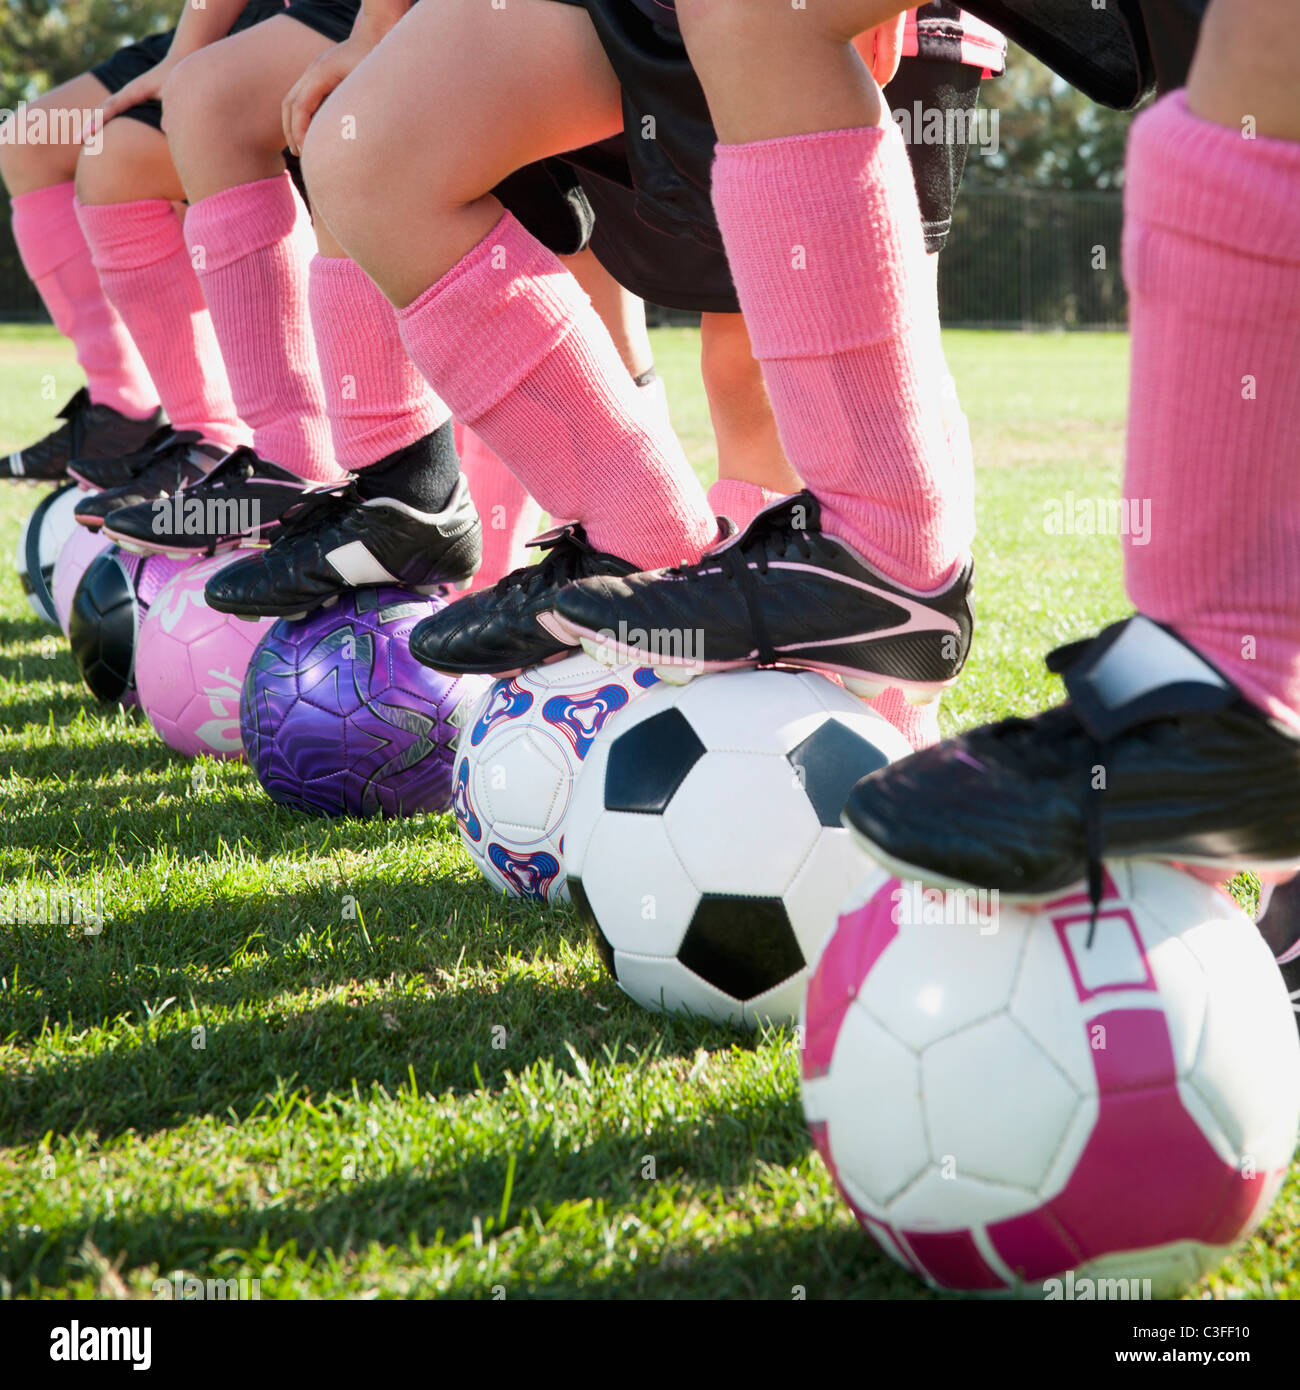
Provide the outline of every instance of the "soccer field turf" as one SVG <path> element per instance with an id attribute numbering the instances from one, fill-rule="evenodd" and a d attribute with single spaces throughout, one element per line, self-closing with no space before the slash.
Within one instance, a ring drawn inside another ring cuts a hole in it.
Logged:
<path id="1" fill-rule="evenodd" d="M 0 886 L 102 896 L 105 925 L 98 936 L 67 927 L 0 924 L 0 1292 L 21 1296 L 143 1296 L 177 1270 L 205 1278 L 258 1280 L 260 1296 L 695 1297 L 925 1297 L 923 1288 L 879 1253 L 842 1206 L 802 1124 L 792 1031 L 755 1036 L 647 1015 L 619 993 L 570 915 L 500 902 L 476 877 L 449 815 L 382 824 L 308 819 L 269 802 L 246 767 L 172 756 L 141 719 L 97 707 L 81 687 L 71 656 L 30 614 L 10 561 L 19 524 L 40 493 L 0 484 Z M 1127 370 L 1125 337 L 948 333 L 947 349 L 973 429 L 978 469 L 977 636 L 967 675 L 944 703 L 948 730 L 1057 699 L 1041 654 L 1125 612 L 1116 537 L 1047 532 L 1058 512 L 1086 520 L 1085 501 L 1111 497 L 1119 480 Z M 31 441 L 80 381 L 69 351 L 50 330 L 0 327 L 0 450 Z M 1266 1227 L 1192 1296 L 1298 1297 L 1296 1170 Z M 676 421 L 702 477 L 714 462 L 692 330 L 654 334 Z"/>

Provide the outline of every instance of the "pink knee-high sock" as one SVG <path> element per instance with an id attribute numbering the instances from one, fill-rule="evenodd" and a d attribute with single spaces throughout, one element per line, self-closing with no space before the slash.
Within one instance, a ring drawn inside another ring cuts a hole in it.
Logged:
<path id="1" fill-rule="evenodd" d="M 149 200 L 93 207 L 77 202 L 77 214 L 106 295 L 125 323 L 148 368 L 169 421 L 177 430 L 194 430 L 228 450 L 251 442 L 251 433 L 239 419 L 208 310 L 185 245 L 180 219 L 168 200 Z"/>
<path id="2" fill-rule="evenodd" d="M 871 702 L 871 708 L 897 728 L 917 751 L 927 748 L 939 742 L 940 735 L 938 715 L 940 702 L 936 699 L 922 706 L 913 706 L 907 703 L 901 691 L 892 687 Z"/>
<path id="3" fill-rule="evenodd" d="M 158 407 L 158 396 L 143 360 L 123 322 L 105 294 L 76 214 L 75 186 L 70 181 L 18 196 L 11 200 L 13 235 L 25 268 L 59 331 L 73 342 L 78 361 L 86 375 L 90 399 L 134 418 L 143 418 Z"/>
<path id="4" fill-rule="evenodd" d="M 457 422 L 455 427 L 457 448 L 462 469 L 481 520 L 483 531 L 483 562 L 468 591 L 489 587 L 503 576 L 526 562 L 525 543 L 537 532 L 542 510 L 522 484 L 473 431 Z"/>
<path id="5" fill-rule="evenodd" d="M 716 515 L 729 517 L 743 532 L 759 511 L 784 495 L 744 480 L 719 478 L 709 489 L 707 495 L 710 508 Z"/>
<path id="6" fill-rule="evenodd" d="M 968 552 L 973 532 L 972 481 L 947 445 L 941 409 L 942 365 L 933 296 L 925 286 L 924 244 L 913 177 L 900 132 L 891 120 L 882 127 L 844 130 L 718 147 L 713 172 L 713 198 L 737 289 L 789 462 L 821 502 L 824 530 L 845 540 L 893 580 L 923 591 L 942 585 Z"/>
<path id="7" fill-rule="evenodd" d="M 1300 142 L 1243 138 L 1240 130 L 1219 126 L 1190 114 L 1182 91 L 1168 95 L 1134 123 L 1128 146 L 1123 266 L 1130 294 L 1132 361 L 1125 497 L 1150 519 L 1145 539 L 1131 530 L 1125 541 L 1127 588 L 1138 610 L 1173 627 L 1239 684 L 1249 699 L 1300 729 L 1300 279 Z"/>
<path id="8" fill-rule="evenodd" d="M 252 430 L 257 454 L 311 481 L 334 481 L 343 476 L 332 457 L 329 425 L 311 330 L 308 301 L 308 267 L 315 248 L 308 217 L 287 173 L 281 176 L 227 189 L 191 205 L 185 220 L 184 233 L 211 315 L 240 417 Z"/>
<path id="9" fill-rule="evenodd" d="M 311 317 L 336 461 L 348 470 L 364 469 L 436 431 L 451 415 L 409 359 L 400 337 L 394 307 L 354 261 L 317 255 L 311 260 L 309 281 Z"/>
<path id="10" fill-rule="evenodd" d="M 675 437 L 628 375 L 609 334 L 570 272 L 508 213 L 463 260 L 398 315 L 408 354 L 460 421 L 470 426 L 511 468 L 546 512 L 582 521 L 593 544 L 647 568 L 693 559 L 715 538 L 716 528 L 703 493 Z"/>

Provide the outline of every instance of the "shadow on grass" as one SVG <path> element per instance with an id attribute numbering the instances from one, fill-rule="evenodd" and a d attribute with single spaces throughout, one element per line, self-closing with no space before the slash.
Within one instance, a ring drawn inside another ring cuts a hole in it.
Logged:
<path id="1" fill-rule="evenodd" d="M 6 822 L 6 845 L 37 850 L 65 833 L 72 820 L 76 822 L 81 850 L 111 855 L 126 867 L 150 859 L 160 843 L 197 860 L 218 841 L 243 844 L 259 858 L 313 847 L 327 840 L 333 846 L 363 845 L 373 841 L 376 827 L 404 828 L 411 837 L 428 836 L 428 817 L 383 822 L 307 815 L 269 800 L 250 776 L 230 784 L 228 772 L 175 755 L 158 745 L 101 740 L 94 751 L 64 746 L 41 748 L 22 753 L 20 769 L 25 777 L 67 781 L 79 779 L 77 803 L 59 807 L 57 797 L 46 797 L 41 810 L 25 815 L 31 792 L 0 793 L 0 821 Z M 193 789 L 191 778 L 200 778 L 199 789 Z"/>
<path id="2" fill-rule="evenodd" d="M 425 1091 L 466 1093 L 500 1086 L 508 1076 L 546 1058 L 569 1066 L 570 1046 L 594 1067 L 602 1064 L 603 1048 L 618 1041 L 644 1052 L 690 1056 L 704 1043 L 744 1045 L 745 1036 L 700 1020 L 664 1020 L 631 1006 L 610 982 L 589 991 L 519 975 L 495 979 L 485 988 L 397 994 L 354 1004 L 335 1001 L 207 1025 L 191 1014 L 177 1027 L 154 1026 L 138 1035 L 138 1041 L 41 1063 L 0 1078 L 0 1146 L 27 1145 L 47 1133 L 95 1132 L 102 1142 L 129 1131 L 149 1134 L 205 1115 L 247 1115 L 279 1088 L 299 1090 L 316 1103 L 379 1085 L 391 1092 L 410 1087 L 411 1073 Z"/>
<path id="3" fill-rule="evenodd" d="M 70 923 L 14 925 L 0 931 L 0 976 L 22 981 L 7 999 L 2 1034 L 14 1043 L 32 1042 L 52 1022 L 78 1032 L 122 1022 L 135 1027 L 148 1021 L 145 1005 L 174 996 L 207 1012 L 262 1009 L 278 996 L 380 980 L 436 981 L 440 971 L 499 969 L 508 950 L 526 957 L 557 950 L 563 937 L 578 938 L 582 932 L 569 915 L 498 896 L 477 878 L 464 882 L 458 870 L 441 876 L 431 863 L 422 876 L 395 881 L 396 870 L 372 852 L 346 873 L 302 891 L 223 893 L 183 882 L 183 864 L 171 876 L 176 903 L 151 903 L 125 911 L 110 896 L 98 902 L 92 888 L 74 887 L 82 911 L 100 908 L 105 918 L 98 933 Z M 381 850 L 425 841 L 441 857 L 450 851 L 431 824 L 329 822 L 329 850 Z M 251 851 L 291 855 L 300 848 L 304 822 L 294 817 L 290 838 Z M 238 883 L 239 864 L 231 863 L 231 879 Z M 56 852 L 47 840 L 43 853 Z"/>
<path id="4" fill-rule="evenodd" d="M 749 1183 L 762 1165 L 792 1166 L 806 1158 L 809 1144 L 793 1097 L 756 1100 L 629 1132 L 598 1131 L 576 1150 L 543 1126 L 508 1137 L 517 1164 L 505 1231 L 495 1229 L 506 1180 L 506 1156 L 468 1154 L 435 1172 L 407 1170 L 366 1181 L 363 1162 L 356 1182 L 337 1177 L 337 1189 L 303 1203 L 284 1193 L 270 1207 L 133 1214 L 127 1209 L 109 1219 L 81 1218 L 54 1230 L 13 1232 L 0 1266 L 18 1294 L 63 1282 L 86 1239 L 128 1272 L 155 1264 L 163 1275 L 180 1266 L 203 1277 L 228 1277 L 232 1254 L 256 1266 L 285 1247 L 304 1264 L 346 1264 L 373 1244 L 394 1247 L 397 1265 L 409 1265 L 411 1241 L 448 1248 L 460 1244 L 471 1265 L 480 1257 L 469 1241 L 477 1217 L 485 1236 L 508 1241 L 510 1228 L 526 1222 L 531 1239 L 539 1225 L 565 1244 L 563 1260 L 546 1259 L 542 1273 L 491 1276 L 479 1287 L 459 1285 L 459 1296 L 490 1298 L 498 1281 L 513 1298 L 794 1298 L 799 1287 L 809 1299 L 851 1297 L 924 1297 L 926 1290 L 883 1256 L 864 1234 L 844 1223 L 755 1230 L 742 1224 L 731 1238 L 718 1240 L 714 1224 L 707 1249 L 676 1240 L 666 1258 L 608 1267 L 605 1228 L 613 1227 L 615 1248 L 625 1240 L 617 1214 L 634 1211 L 646 1198 L 642 1158 L 653 1153 L 664 1194 L 687 1184 L 707 1200 Z M 747 1143 L 718 1142 L 718 1128 L 725 1123 L 754 1138 Z"/>

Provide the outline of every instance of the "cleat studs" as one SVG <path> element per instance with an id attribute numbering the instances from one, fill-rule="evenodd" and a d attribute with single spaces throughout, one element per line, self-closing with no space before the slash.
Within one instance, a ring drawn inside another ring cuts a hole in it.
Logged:
<path id="1" fill-rule="evenodd" d="M 941 694 L 930 692 L 904 691 L 904 699 L 907 704 L 914 707 L 925 707 L 939 702 Z"/>
<path id="2" fill-rule="evenodd" d="M 593 659 L 607 666 L 614 667 L 624 664 L 609 645 L 601 642 L 595 638 L 586 636 L 580 636 L 580 644 L 583 650 Z"/>
<path id="3" fill-rule="evenodd" d="M 677 686 L 686 686 L 703 673 L 702 668 L 691 666 L 664 665 L 652 668 L 656 676 L 664 683 Z"/>
<path id="4" fill-rule="evenodd" d="M 842 675 L 841 679 L 846 689 L 851 693 L 863 699 L 872 700 L 883 694 L 888 687 L 882 682 L 870 680 L 864 678 Z"/>

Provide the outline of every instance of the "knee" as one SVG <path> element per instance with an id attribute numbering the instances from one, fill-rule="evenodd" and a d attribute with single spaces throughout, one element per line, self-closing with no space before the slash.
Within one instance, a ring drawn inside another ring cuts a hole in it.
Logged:
<path id="1" fill-rule="evenodd" d="M 308 130 L 300 156 L 301 173 L 311 206 L 336 235 L 346 239 L 346 226 L 340 227 L 340 220 L 346 219 L 349 206 L 356 200 L 366 203 L 365 178 L 365 161 L 356 158 L 356 142 L 345 137 L 332 99 L 328 99 L 317 112 Z"/>
<path id="2" fill-rule="evenodd" d="M 164 115 L 164 126 L 168 142 L 175 148 L 200 141 L 206 144 L 218 139 L 224 143 L 240 139 L 241 115 L 247 108 L 240 97 L 237 73 L 233 71 L 229 57 L 217 44 L 199 50 L 181 61 L 171 73 L 161 93 Z"/>
<path id="3" fill-rule="evenodd" d="M 0 146 L 0 180 L 12 197 L 71 180 L 76 168 L 79 144 L 53 139 L 16 139 L 17 125 L 6 132 Z M 25 118 L 23 111 L 7 116 L 0 125 L 15 123 Z M 44 103 L 33 103 L 25 109 L 29 120 L 33 111 L 41 109 Z"/>
<path id="4" fill-rule="evenodd" d="M 141 189 L 144 181 L 139 161 L 133 156 L 131 139 L 118 138 L 117 120 L 105 126 L 103 139 L 96 149 L 84 149 L 77 160 L 74 177 L 77 199 L 88 206 L 115 204 L 134 200 L 143 196 Z"/>

